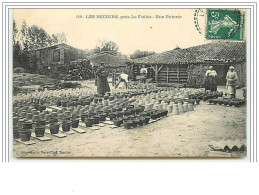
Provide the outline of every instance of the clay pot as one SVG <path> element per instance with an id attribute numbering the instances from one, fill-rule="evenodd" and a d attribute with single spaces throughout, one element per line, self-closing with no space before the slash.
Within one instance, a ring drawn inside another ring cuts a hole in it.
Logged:
<path id="1" fill-rule="evenodd" d="M 67 120 L 63 120 L 62 123 L 62 129 L 65 133 L 66 132 L 70 131 L 71 125 L 71 121 Z"/>
<path id="2" fill-rule="evenodd" d="M 20 114 L 21 119 L 22 118 L 26 118 L 27 112 L 28 111 L 22 111 Z"/>
<path id="3" fill-rule="evenodd" d="M 16 139 L 20 138 L 19 129 L 19 127 L 15 126 L 13 128 L 13 138 Z"/>
<path id="4" fill-rule="evenodd" d="M 148 124 L 150 120 L 150 117 L 148 116 L 143 117 L 145 118 L 145 124 Z"/>
<path id="5" fill-rule="evenodd" d="M 108 100 L 109 98 L 109 101 L 112 101 L 116 98 L 113 96 L 109 96 Z"/>
<path id="6" fill-rule="evenodd" d="M 39 108 L 40 113 L 41 112 L 45 110 L 46 108 L 46 106 L 44 105 L 40 105 Z"/>
<path id="7" fill-rule="evenodd" d="M 63 112 L 62 114 L 58 114 L 58 119 L 62 121 L 64 117 L 64 116 Z"/>
<path id="8" fill-rule="evenodd" d="M 85 118 L 89 117 L 89 113 L 82 113 L 81 116 L 81 121 L 84 122 L 85 120 Z"/>
<path id="9" fill-rule="evenodd" d="M 111 121 L 115 119 L 117 115 L 117 113 L 113 112 L 114 113 L 110 113 L 109 117 Z"/>
<path id="10" fill-rule="evenodd" d="M 118 111 L 117 113 L 117 117 L 123 117 L 123 112 L 122 111 Z"/>
<path id="11" fill-rule="evenodd" d="M 94 118 L 85 118 L 84 122 L 85 122 L 86 127 L 92 127 L 92 126 L 94 123 Z"/>
<path id="12" fill-rule="evenodd" d="M 213 99 L 209 99 L 208 102 L 209 104 L 213 104 L 214 102 L 214 100 Z"/>
<path id="13" fill-rule="evenodd" d="M 130 121 L 124 121 L 123 124 L 125 129 L 130 129 L 132 127 L 133 123 L 133 122 L 129 120 Z"/>
<path id="14" fill-rule="evenodd" d="M 56 105 L 57 107 L 61 107 L 61 100 L 57 100 Z"/>
<path id="15" fill-rule="evenodd" d="M 158 114 L 153 112 L 150 117 L 152 120 L 156 120 L 158 118 Z"/>
<path id="16" fill-rule="evenodd" d="M 117 118 L 113 120 L 115 126 L 119 127 L 120 126 L 123 124 L 123 120 L 121 118 Z"/>
<path id="17" fill-rule="evenodd" d="M 57 123 L 58 121 L 58 117 L 50 117 L 49 120 L 50 123 Z"/>
<path id="18" fill-rule="evenodd" d="M 24 130 L 27 129 L 25 130 L 29 129 L 32 129 L 32 122 L 26 121 L 25 120 L 22 124 L 22 129 Z"/>
<path id="19" fill-rule="evenodd" d="M 227 100 L 223 100 L 223 103 L 226 107 L 229 103 Z"/>
<path id="20" fill-rule="evenodd" d="M 139 119 L 136 119 L 136 118 L 131 121 L 133 122 L 132 127 L 135 127 L 133 128 L 137 127 L 138 123 L 139 125 Z"/>
<path id="21" fill-rule="evenodd" d="M 138 118 L 139 122 L 139 125 L 142 126 L 143 126 L 143 125 L 145 122 L 145 118 L 144 117 L 140 117 Z"/>
<path id="22" fill-rule="evenodd" d="M 67 106 L 67 101 L 61 101 L 61 106 L 63 107 L 67 107 L 68 105 Z"/>
<path id="23" fill-rule="evenodd" d="M 190 111 L 194 111 L 193 104 L 192 103 L 188 103 L 188 110 Z"/>
<path id="24" fill-rule="evenodd" d="M 19 134 L 21 139 L 21 141 L 29 141 L 31 137 L 31 134 L 32 130 L 30 129 L 21 129 L 23 130 L 19 130 Z"/>
<path id="25" fill-rule="evenodd" d="M 72 120 L 71 126 L 73 127 L 71 128 L 78 128 L 79 124 L 79 120 Z"/>
<path id="26" fill-rule="evenodd" d="M 16 126 L 18 123 L 19 118 L 17 117 L 13 117 L 13 126 Z"/>
<path id="27" fill-rule="evenodd" d="M 36 137 L 44 137 L 45 131 L 45 126 L 38 126 L 40 127 L 35 127 L 35 129 L 34 129 Z"/>
<path id="28" fill-rule="evenodd" d="M 131 111 L 127 110 L 122 113 L 124 114 L 122 115 L 127 116 L 131 114 Z"/>
<path id="29" fill-rule="evenodd" d="M 40 119 L 42 120 L 38 120 L 34 122 L 34 126 L 37 127 L 45 126 L 46 124 L 46 120 L 44 119 Z"/>
<path id="30" fill-rule="evenodd" d="M 100 118 L 100 121 L 105 121 L 107 116 L 105 113 L 101 113 L 99 114 Z"/>
<path id="31" fill-rule="evenodd" d="M 94 116 L 93 115 L 94 120 L 94 124 L 99 124 L 100 120 L 100 116 L 96 116 L 98 115 Z"/>
<path id="32" fill-rule="evenodd" d="M 60 124 L 58 123 L 50 123 L 49 127 L 51 134 L 57 134 L 59 131 Z"/>
<path id="33" fill-rule="evenodd" d="M 234 105 L 234 101 L 229 101 L 229 105 L 230 107 Z"/>
<path id="34" fill-rule="evenodd" d="M 221 105 L 223 104 L 223 100 L 218 100 L 218 104 Z"/>

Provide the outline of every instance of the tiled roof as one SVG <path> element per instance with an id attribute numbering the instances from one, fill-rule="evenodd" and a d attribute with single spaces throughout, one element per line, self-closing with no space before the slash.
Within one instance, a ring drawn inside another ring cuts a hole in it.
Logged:
<path id="1" fill-rule="evenodd" d="M 233 60 L 240 61 L 246 58 L 246 42 L 216 42 L 214 43 L 210 43 L 192 47 L 184 49 L 177 49 L 149 56 L 142 58 L 131 60 L 135 63 L 154 64 L 158 63 L 163 64 L 192 63 L 210 61 L 235 61 Z"/>
<path id="2" fill-rule="evenodd" d="M 100 65 L 102 61 L 103 63 L 104 61 L 105 66 L 119 66 L 124 65 L 127 60 L 127 59 L 124 58 L 116 55 L 117 54 L 103 53 L 97 53 L 99 54 L 92 55 L 88 57 L 88 58 L 93 65 Z"/>

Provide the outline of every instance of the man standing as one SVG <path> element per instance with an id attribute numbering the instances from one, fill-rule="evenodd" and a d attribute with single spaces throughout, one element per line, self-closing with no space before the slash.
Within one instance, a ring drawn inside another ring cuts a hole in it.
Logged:
<path id="1" fill-rule="evenodd" d="M 103 95 L 107 92 L 110 92 L 110 88 L 109 86 L 107 76 L 108 78 L 108 74 L 105 70 L 104 67 L 104 63 L 103 61 L 99 67 L 96 72 L 97 80 L 97 93 Z"/>
<path id="2" fill-rule="evenodd" d="M 144 83 L 146 83 L 147 75 L 148 71 L 146 67 L 145 69 L 145 65 L 142 65 L 142 67 L 140 71 L 140 75 L 142 76 L 142 83 L 146 84 Z"/>

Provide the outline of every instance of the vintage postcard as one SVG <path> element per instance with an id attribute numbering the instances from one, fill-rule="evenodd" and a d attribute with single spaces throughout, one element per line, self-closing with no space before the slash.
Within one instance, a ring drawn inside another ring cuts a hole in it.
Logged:
<path id="1" fill-rule="evenodd" d="M 12 150 L 14 158 L 42 157 L 113 158 L 243 158 L 247 156 L 247 69 L 249 65 L 247 59 L 247 10 L 215 8 L 200 9 L 113 9 L 12 9 L 13 82 L 12 127 L 10 131 L 13 139 Z"/>

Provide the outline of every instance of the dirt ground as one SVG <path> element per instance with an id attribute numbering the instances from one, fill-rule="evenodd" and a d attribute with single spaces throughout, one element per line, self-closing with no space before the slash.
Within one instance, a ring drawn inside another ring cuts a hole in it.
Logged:
<path id="1" fill-rule="evenodd" d="M 85 134 L 80 134 L 76 133 L 63 138 L 59 138 L 46 134 L 53 139 L 46 142 L 35 140 L 36 144 L 27 146 L 14 141 L 13 146 L 13 153 L 14 157 L 208 157 L 211 150 L 208 145 L 212 140 L 216 141 L 225 140 L 242 140 L 246 138 L 246 105 L 238 108 L 215 105 L 208 105 L 204 102 L 201 102 L 200 105 L 195 106 L 195 111 L 186 113 L 179 115 L 171 115 L 154 123 L 150 124 L 130 130 L 126 130 L 121 127 L 115 129 L 111 129 L 106 126 L 99 129 L 101 130 L 90 130 L 89 128 Z M 238 90 L 237 97 L 243 99 L 242 90 Z"/>

